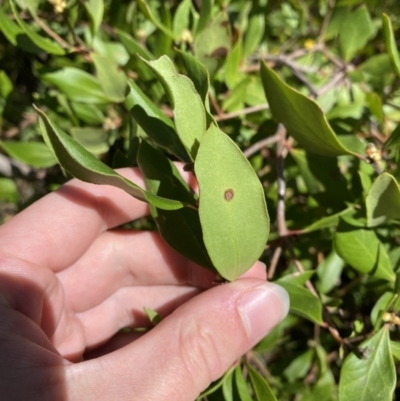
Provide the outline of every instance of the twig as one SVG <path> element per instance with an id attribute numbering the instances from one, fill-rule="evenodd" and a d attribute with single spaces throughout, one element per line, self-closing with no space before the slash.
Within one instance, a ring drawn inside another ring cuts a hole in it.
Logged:
<path id="1" fill-rule="evenodd" d="M 279 135 L 279 139 L 277 143 L 277 176 L 278 191 L 277 214 L 277 219 L 278 233 L 280 237 L 287 237 L 287 230 L 285 218 L 285 204 L 284 199 L 286 188 L 286 184 L 284 178 L 284 160 L 283 153 L 285 145 L 286 135 L 286 131 L 285 127 L 279 123 L 277 133 Z"/>
<path id="2" fill-rule="evenodd" d="M 327 92 L 332 88 L 338 84 L 339 82 L 345 78 L 347 74 L 346 70 L 342 70 L 335 74 L 333 78 L 327 83 L 323 86 L 317 90 L 316 98 L 321 96 Z"/>
<path id="3" fill-rule="evenodd" d="M 263 148 L 267 146 L 271 145 L 279 140 L 279 134 L 274 134 L 274 135 L 263 139 L 255 143 L 248 148 L 243 152 L 246 157 L 248 158 Z"/>
<path id="4" fill-rule="evenodd" d="M 318 36 L 318 42 L 321 43 L 324 41 L 324 37 L 328 26 L 335 6 L 336 0 L 330 0 L 328 3 L 328 9 L 323 20 L 321 27 L 320 32 Z"/>
<path id="5" fill-rule="evenodd" d="M 271 261 L 268 271 L 267 276 L 268 280 L 272 280 L 273 277 L 276 270 L 276 268 L 282 252 L 282 246 L 277 246 L 279 247 L 276 247 L 273 255 Z"/>
<path id="6" fill-rule="evenodd" d="M 216 120 L 219 117 L 224 115 L 224 113 L 223 111 L 214 97 L 210 92 L 209 95 L 209 99 L 212 105 L 217 113 Z"/>
<path id="7" fill-rule="evenodd" d="M 34 20 L 39 26 L 45 32 L 64 48 L 68 49 L 69 48 L 71 47 L 69 43 L 68 43 L 63 39 L 49 27 L 35 14 L 33 12 L 32 16 Z"/>
<path id="8" fill-rule="evenodd" d="M 225 113 L 220 109 L 218 105 L 216 106 L 219 108 L 220 112 L 219 113 L 215 105 L 213 103 L 213 107 L 217 110 L 218 115 L 216 116 L 215 117 L 216 121 L 223 121 L 235 118 L 244 115 L 255 113 L 260 111 L 267 110 L 270 106 L 266 103 L 267 104 L 263 104 L 255 106 L 249 107 L 236 111 L 229 113 Z M 212 99 L 210 96 L 210 100 Z"/>
<path id="9" fill-rule="evenodd" d="M 317 68 L 305 66 L 295 63 L 289 55 L 268 55 L 263 57 L 263 61 L 270 61 L 279 64 L 285 65 L 294 70 L 299 71 L 306 73 L 316 73 L 318 72 Z M 259 64 L 254 64 L 241 69 L 242 72 L 254 72 L 259 70 Z"/>

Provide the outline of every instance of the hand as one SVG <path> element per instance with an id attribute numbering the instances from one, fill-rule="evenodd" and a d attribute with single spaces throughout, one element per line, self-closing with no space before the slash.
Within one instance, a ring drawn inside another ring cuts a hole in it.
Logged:
<path id="1" fill-rule="evenodd" d="M 213 381 L 220 377 L 239 357 L 253 346 L 288 313 L 288 296 L 282 288 L 265 281 L 265 268 L 259 261 L 239 281 L 213 287 L 214 274 L 183 258 L 165 244 L 157 233 L 122 230 L 113 228 L 148 214 L 148 206 L 114 187 L 94 185 L 72 180 L 57 191 L 36 202 L 0 228 L 0 392 L 2 400 L 100 401 L 129 400 L 152 401 L 192 401 Z M 142 327 L 150 324 L 142 308 L 146 306 L 158 311 L 164 319 L 160 324 L 146 333 L 118 333 L 123 327 Z M 136 169 L 124 169 L 120 173 L 142 186 L 143 182 Z"/>

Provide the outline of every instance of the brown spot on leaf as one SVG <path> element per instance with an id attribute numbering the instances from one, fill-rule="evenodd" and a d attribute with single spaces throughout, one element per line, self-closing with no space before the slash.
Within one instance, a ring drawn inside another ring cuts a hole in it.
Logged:
<path id="1" fill-rule="evenodd" d="M 224 199 L 228 202 L 232 200 L 234 196 L 234 193 L 233 189 L 227 189 L 224 193 Z"/>
<path id="2" fill-rule="evenodd" d="M 216 49 L 210 54 L 211 59 L 212 58 L 219 59 L 225 59 L 227 55 L 228 51 L 229 50 L 225 47 L 220 47 Z"/>

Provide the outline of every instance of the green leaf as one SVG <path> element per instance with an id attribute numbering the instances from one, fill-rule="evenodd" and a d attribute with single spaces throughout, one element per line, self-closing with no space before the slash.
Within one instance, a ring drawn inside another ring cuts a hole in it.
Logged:
<path id="1" fill-rule="evenodd" d="M 124 103 L 125 107 L 130 111 L 132 115 L 153 142 L 167 150 L 186 163 L 192 162 L 192 159 L 180 141 L 175 129 L 173 122 L 144 94 L 134 81 L 129 81 L 129 85 L 130 91 Z"/>
<path id="2" fill-rule="evenodd" d="M 252 366 L 248 365 L 247 366 L 251 384 L 253 388 L 256 401 L 277 401 L 277 400 L 268 383 Z"/>
<path id="3" fill-rule="evenodd" d="M 66 67 L 51 73 L 47 73 L 42 76 L 43 80 L 53 84 L 72 101 L 95 104 L 105 104 L 110 102 L 112 100 L 106 96 L 98 79 L 91 75 L 79 69 L 72 67 Z"/>
<path id="4" fill-rule="evenodd" d="M 189 22 L 191 7 L 191 0 L 184 0 L 179 3 L 173 19 L 173 31 L 175 36 L 178 40 L 182 40 L 182 36 L 183 32 L 189 28 Z"/>
<path id="5" fill-rule="evenodd" d="M 384 149 L 389 149 L 389 148 L 394 146 L 398 147 L 400 144 L 400 124 L 398 124 L 396 128 L 393 131 L 390 136 L 387 140 L 384 145 Z"/>
<path id="6" fill-rule="evenodd" d="M 374 328 L 377 328 L 377 326 L 381 327 L 382 317 L 383 312 L 387 311 L 388 310 L 388 306 L 392 303 L 394 296 L 393 292 L 388 291 L 383 293 L 375 304 L 371 311 L 370 318 L 371 318 L 371 322 L 374 326 Z"/>
<path id="7" fill-rule="evenodd" d="M 233 378 L 233 370 L 231 370 L 226 374 L 226 378 L 223 382 L 222 387 L 222 391 L 225 401 L 234 401 L 233 398 L 232 380 Z"/>
<path id="8" fill-rule="evenodd" d="M 261 63 L 261 77 L 268 102 L 272 113 L 275 119 L 283 124 L 291 135 L 307 150 L 325 156 L 337 156 L 346 154 L 355 155 L 355 153 L 343 146 L 329 125 L 322 111 L 316 103 L 288 86 L 264 63 Z"/>
<path id="9" fill-rule="evenodd" d="M 296 314 L 305 318 L 315 323 L 319 324 L 323 324 L 322 315 L 322 304 L 320 300 L 316 297 L 307 289 L 300 285 L 293 283 L 286 279 L 279 279 L 274 283 L 281 285 L 288 292 L 290 299 L 290 312 Z"/>
<path id="10" fill-rule="evenodd" d="M 318 265 L 317 270 L 317 274 L 319 279 L 317 283 L 317 288 L 321 294 L 325 294 L 329 293 L 333 288 L 337 286 L 340 277 L 344 266 L 344 261 L 337 254 L 333 249 L 326 258 Z"/>
<path id="11" fill-rule="evenodd" d="M 75 140 L 87 150 L 91 153 L 97 156 L 105 153 L 109 150 L 108 139 L 108 134 L 105 130 L 100 128 L 86 127 L 74 127 L 70 129 L 71 135 Z"/>
<path id="12" fill-rule="evenodd" d="M 344 20 L 341 24 L 339 32 L 339 45 L 345 60 L 347 61 L 351 60 L 360 49 L 364 48 L 370 39 L 374 36 L 375 32 L 374 26 L 371 20 L 370 15 L 366 6 L 363 6 L 354 11 L 346 13 Z"/>
<path id="13" fill-rule="evenodd" d="M 243 376 L 241 367 L 242 366 L 238 365 L 235 370 L 234 372 L 236 389 L 241 401 L 252 401 L 252 398 L 247 384 L 246 381 Z"/>
<path id="14" fill-rule="evenodd" d="M 202 31 L 204 30 L 211 19 L 212 15 L 212 11 L 214 4 L 214 0 L 202 0 L 200 10 L 200 16 L 197 24 L 196 31 L 196 36 Z"/>
<path id="15" fill-rule="evenodd" d="M 309 349 L 301 354 L 291 361 L 289 365 L 284 369 L 283 374 L 289 382 L 294 382 L 300 379 L 303 379 L 307 374 L 310 368 L 314 358 L 315 353 L 314 349 Z"/>
<path id="16" fill-rule="evenodd" d="M 231 37 L 229 26 L 229 18 L 225 12 L 220 12 L 214 19 L 210 20 L 206 27 L 196 36 L 194 43 L 194 54 L 207 69 L 212 77 L 218 69 L 223 63 L 230 49 Z"/>
<path id="17" fill-rule="evenodd" d="M 100 55 L 95 53 L 91 53 L 91 57 L 93 61 L 94 65 L 96 69 L 98 80 L 105 94 L 111 101 L 116 102 L 122 102 L 125 98 L 125 92 L 127 85 L 127 78 L 124 72 L 119 68 L 117 64 L 104 57 Z"/>
<path id="18" fill-rule="evenodd" d="M 136 57 L 138 55 L 144 59 L 149 61 L 150 60 L 154 59 L 154 57 L 152 53 L 138 42 L 130 35 L 122 30 L 116 29 L 116 33 L 120 41 L 125 47 L 129 54 Z"/>
<path id="19" fill-rule="evenodd" d="M 205 108 L 207 120 L 207 127 L 212 123 L 217 126 L 218 126 L 217 122 L 212 115 L 209 110 L 209 101 L 208 96 L 210 83 L 209 80 L 209 74 L 206 68 L 194 57 L 188 53 L 176 50 L 184 66 L 188 76 L 193 83 L 197 92 L 200 96 L 203 102 Z"/>
<path id="20" fill-rule="evenodd" d="M 79 119 L 88 124 L 102 124 L 106 118 L 103 113 L 95 104 L 86 103 L 70 102 L 70 105 L 74 113 Z"/>
<path id="21" fill-rule="evenodd" d="M 262 13 L 250 15 L 249 21 L 248 22 L 248 26 L 245 32 L 244 40 L 243 45 L 243 58 L 247 58 L 256 50 L 260 43 L 263 37 L 265 26 L 265 17 L 264 12 L 260 12 Z"/>
<path id="22" fill-rule="evenodd" d="M 159 21 L 161 20 L 155 16 L 150 7 L 146 2 L 145 0 L 139 0 L 137 1 L 139 8 L 146 17 L 148 19 L 159 29 L 168 37 L 173 40 L 177 40 L 178 39 L 172 31 Z"/>
<path id="23" fill-rule="evenodd" d="M 400 361 L 400 343 L 397 341 L 390 341 L 391 351 L 393 356 L 399 361 Z"/>
<path id="24" fill-rule="evenodd" d="M 394 34 L 391 22 L 387 14 L 382 14 L 382 22 L 383 28 L 384 38 L 389 56 L 393 66 L 398 75 L 400 75 L 400 57 L 398 51 Z"/>
<path id="25" fill-rule="evenodd" d="M 89 16 L 90 20 L 90 26 L 91 32 L 93 37 L 96 36 L 97 32 L 98 31 L 102 21 L 104 12 L 104 1 L 102 0 L 85 0 L 84 5 Z"/>
<path id="26" fill-rule="evenodd" d="M 229 89 L 233 89 L 241 80 L 243 75 L 240 71 L 240 64 L 242 60 L 242 53 L 243 47 L 241 38 L 239 38 L 229 53 L 226 60 L 225 65 L 225 82 Z"/>
<path id="27" fill-rule="evenodd" d="M 178 74 L 172 61 L 166 56 L 163 56 L 156 61 L 145 62 L 153 71 L 163 86 L 173 107 L 174 113 L 174 119 L 176 130 L 181 141 L 194 160 L 203 136 L 206 130 L 206 118 L 204 105 L 199 94 L 197 93 L 193 83 L 188 77 Z"/>
<path id="28" fill-rule="evenodd" d="M 185 205 L 182 202 L 163 198 L 150 194 L 129 180 L 117 173 L 99 160 L 57 126 L 50 121 L 44 112 L 35 107 L 35 109 L 39 115 L 39 120 L 42 133 L 46 143 L 52 151 L 61 166 L 73 176 L 83 181 L 101 185 L 111 185 L 121 189 L 138 199 L 152 204 L 160 208 L 171 210 L 179 209 Z"/>
<path id="29" fill-rule="evenodd" d="M 400 189 L 398 184 L 394 177 L 386 172 L 378 176 L 372 185 L 366 198 L 367 218 L 368 226 L 372 227 L 386 222 L 391 219 L 400 219 Z"/>
<path id="30" fill-rule="evenodd" d="M 6 178 L 0 177 L 0 202 L 16 203 L 19 199 L 19 195 L 17 186 L 14 180 L 10 178 Z"/>
<path id="31" fill-rule="evenodd" d="M 308 233 L 328 228 L 337 226 L 339 223 L 339 218 L 345 216 L 350 216 L 354 214 L 356 210 L 352 207 L 350 207 L 342 211 L 329 216 L 323 218 L 313 223 L 305 228 L 301 230 L 300 229 L 301 233 Z"/>
<path id="32" fill-rule="evenodd" d="M 13 84 L 12 82 L 5 71 L 1 70 L 0 71 L 0 98 L 6 99 L 10 94 L 13 90 Z"/>
<path id="33" fill-rule="evenodd" d="M 198 211 L 192 208 L 184 208 L 177 210 L 160 210 L 153 206 L 150 206 L 151 213 L 158 227 L 160 233 L 163 238 L 170 246 L 189 259 L 206 268 L 215 271 L 204 244 Z M 145 141 L 140 144 L 137 160 L 145 180 L 147 190 L 151 193 L 166 198 L 172 198 L 188 204 L 196 205 L 196 201 L 187 183 L 183 181 L 178 171 L 173 163 L 158 150 L 154 148 Z"/>
<path id="34" fill-rule="evenodd" d="M 59 55 L 64 55 L 67 51 L 56 42 L 51 40 L 40 35 L 21 19 L 14 3 L 12 0 L 10 0 L 11 9 L 12 9 L 15 19 L 20 27 L 32 41 L 34 44 L 44 51 L 50 54 Z"/>
<path id="35" fill-rule="evenodd" d="M 394 281 L 395 277 L 389 258 L 384 247 L 372 230 L 352 226 L 341 219 L 336 233 L 334 239 L 334 246 L 336 251 L 341 258 L 359 272 L 369 274 L 382 279 Z"/>
<path id="36" fill-rule="evenodd" d="M 10 157 L 33 167 L 40 168 L 45 168 L 50 167 L 58 163 L 57 161 L 44 143 L 40 142 L 25 142 L 5 141 L 1 141 L 0 146 Z"/>
<path id="37" fill-rule="evenodd" d="M 269 234 L 269 218 L 266 206 L 263 187 L 251 165 L 237 146 L 230 138 L 215 126 L 211 126 L 204 136 L 195 161 L 195 171 L 199 186 L 200 196 L 199 211 L 204 240 L 208 253 L 215 267 L 222 276 L 231 281 L 236 279 L 253 265 L 263 251 Z"/>
<path id="38" fill-rule="evenodd" d="M 392 399 L 396 383 L 396 373 L 391 350 L 388 330 L 389 326 L 384 326 L 380 331 L 373 336 L 362 343 L 358 348 L 363 354 L 359 356 L 352 352 L 345 360 L 341 372 L 339 386 L 339 399 L 345 401 L 387 401 Z"/>
<path id="39" fill-rule="evenodd" d="M 144 311 L 148 317 L 151 323 L 155 326 L 159 323 L 160 323 L 162 319 L 160 315 L 154 310 L 150 308 L 146 307 L 143 307 Z"/>

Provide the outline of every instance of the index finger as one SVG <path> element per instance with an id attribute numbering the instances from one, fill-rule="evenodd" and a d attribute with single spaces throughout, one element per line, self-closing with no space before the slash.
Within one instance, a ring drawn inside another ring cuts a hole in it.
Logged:
<path id="1" fill-rule="evenodd" d="M 102 232 L 148 214 L 148 205 L 134 198 L 120 189 L 111 186 L 90 184 L 74 179 L 53 193 L 47 195 L 17 215 L 0 228 L 0 251 L 8 255 L 24 259 L 37 264 L 48 267 L 55 271 L 62 270 L 76 261 L 82 256 L 92 243 Z M 121 174 L 143 188 L 145 184 L 138 168 L 126 168 L 117 171 Z"/>

